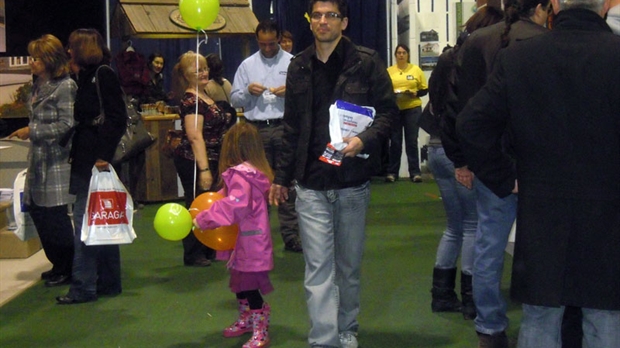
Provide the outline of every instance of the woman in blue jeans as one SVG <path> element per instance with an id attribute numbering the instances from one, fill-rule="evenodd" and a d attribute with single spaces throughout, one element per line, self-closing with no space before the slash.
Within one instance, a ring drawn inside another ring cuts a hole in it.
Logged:
<path id="1" fill-rule="evenodd" d="M 440 191 L 447 219 L 447 226 L 439 243 L 433 275 L 432 302 L 432 312 L 455 311 L 462 311 L 464 318 L 471 320 L 475 318 L 476 312 L 472 295 L 472 273 L 474 253 L 474 242 L 477 225 L 476 192 L 465 187 L 456 181 L 454 165 L 447 157 L 442 146 L 435 137 L 431 137 L 428 150 L 428 164 Z M 459 254 L 461 258 L 461 305 L 454 290 Z"/>
<path id="2" fill-rule="evenodd" d="M 428 153 L 428 164 L 439 187 L 447 218 L 447 225 L 438 247 L 435 266 L 433 271 L 432 306 L 433 312 L 462 312 L 465 319 L 472 320 L 476 318 L 476 307 L 473 300 L 472 277 L 475 250 L 474 244 L 478 221 L 476 189 L 468 188 L 456 181 L 455 173 L 473 178 L 473 174 L 465 167 L 456 169 L 454 164 L 446 155 L 439 136 L 443 133 L 443 128 L 447 126 L 444 122 L 446 115 L 454 114 L 454 104 L 458 99 L 455 88 L 456 82 L 455 62 L 458 50 L 470 33 L 478 29 L 501 21 L 503 17 L 502 12 L 492 7 L 485 7 L 478 10 L 465 24 L 465 32 L 458 38 L 456 47 L 444 50 L 429 81 L 429 91 L 430 103 L 421 116 L 420 124 L 431 136 Z M 454 290 L 457 270 L 457 261 L 460 254 L 461 260 L 461 301 L 460 303 Z"/>

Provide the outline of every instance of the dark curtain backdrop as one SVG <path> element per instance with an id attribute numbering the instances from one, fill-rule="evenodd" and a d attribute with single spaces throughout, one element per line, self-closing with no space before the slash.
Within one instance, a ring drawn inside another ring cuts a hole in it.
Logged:
<path id="1" fill-rule="evenodd" d="M 377 50 L 385 62 L 387 45 L 386 35 L 387 31 L 385 0 L 349 0 L 349 27 L 344 33 L 358 44 Z M 251 0 L 258 19 L 271 18 L 275 19 L 282 28 L 290 31 L 294 36 L 294 53 L 299 52 L 313 43 L 313 37 L 307 21 L 304 17 L 308 2 L 304 0 Z M 225 68 L 224 76 L 232 82 L 237 68 L 246 57 L 242 53 L 242 48 L 248 42 L 251 53 L 257 52 L 258 48 L 254 36 L 235 37 L 227 37 L 220 40 L 214 37 L 209 39 L 207 44 L 200 45 L 200 53 L 204 55 L 219 52 L 221 43 L 222 58 Z M 131 38 L 134 49 L 146 56 L 153 52 L 159 52 L 164 55 L 166 62 L 165 70 L 166 82 L 166 88 L 170 89 L 171 71 L 179 55 L 189 50 L 196 51 L 196 39 L 139 39 Z M 113 39 L 111 47 L 114 55 L 125 48 L 121 39 Z M 112 0 L 110 8 L 114 8 L 116 1 Z M 274 10 L 274 14 L 269 13 L 270 5 Z"/>
<path id="2" fill-rule="evenodd" d="M 27 46 L 29 42 L 40 37 L 45 34 L 51 34 L 59 38 L 62 42 L 66 42 L 70 33 L 74 30 L 80 28 L 94 28 L 103 32 L 105 25 L 105 2 L 101 0 L 96 1 L 88 0 L 5 0 L 6 31 L 7 39 L 7 51 L 0 54 L 0 56 L 27 56 Z"/>
<path id="3" fill-rule="evenodd" d="M 59 1 L 41 0 L 6 0 L 7 30 L 10 35 L 7 39 L 7 53 L 2 55 L 27 55 L 26 47 L 29 41 L 47 33 L 54 34 L 65 43 L 70 32 L 78 28 L 90 27 L 98 29 L 105 38 L 105 1 L 63 0 Z M 349 27 L 344 33 L 358 44 L 377 50 L 385 62 L 387 45 L 386 34 L 387 30 L 385 0 L 349 0 Z M 298 52 L 312 44 L 313 38 L 307 21 L 304 17 L 308 2 L 304 0 L 251 0 L 258 18 L 268 18 L 272 15 L 282 28 L 290 31 L 295 36 L 294 53 Z M 172 68 L 180 55 L 189 50 L 196 51 L 196 39 L 146 39 L 128 38 L 136 51 L 148 57 L 152 52 L 161 52 L 165 58 L 165 86 L 168 91 L 170 86 Z M 201 44 L 199 52 L 203 55 L 220 52 L 220 46 L 225 69 L 224 76 L 232 82 L 237 68 L 244 58 L 242 47 L 249 43 L 251 53 L 258 51 L 254 35 L 241 37 L 227 37 L 220 40 L 210 36 L 207 44 Z M 120 38 L 112 38 L 110 48 L 114 57 L 125 48 L 127 41 Z M 114 10 L 118 0 L 110 0 L 110 12 Z M 268 12 L 273 1 L 274 15 Z M 200 40 L 205 38 L 201 33 Z"/>

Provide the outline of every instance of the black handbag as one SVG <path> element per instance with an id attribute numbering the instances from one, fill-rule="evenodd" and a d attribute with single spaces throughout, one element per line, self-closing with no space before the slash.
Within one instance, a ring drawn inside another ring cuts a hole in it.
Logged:
<path id="1" fill-rule="evenodd" d="M 124 162 L 144 151 L 156 141 L 156 138 L 148 132 L 138 112 L 125 94 L 122 95 L 125 103 L 127 116 L 127 127 L 119 142 L 111 163 L 114 165 Z M 94 123 L 99 124 L 103 123 L 105 117 L 98 79 L 98 70 L 107 65 L 102 65 L 97 69 L 95 81 L 100 105 L 100 115 L 96 118 Z"/>

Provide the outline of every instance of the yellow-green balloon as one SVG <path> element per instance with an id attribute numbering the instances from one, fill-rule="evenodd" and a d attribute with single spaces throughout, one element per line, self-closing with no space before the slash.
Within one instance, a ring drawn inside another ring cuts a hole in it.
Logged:
<path id="1" fill-rule="evenodd" d="M 177 241 L 186 237 L 190 233 L 193 224 L 191 215 L 187 209 L 178 203 L 167 203 L 159 208 L 155 216 L 153 224 L 155 230 L 164 239 L 172 241 Z"/>
<path id="2" fill-rule="evenodd" d="M 180 0 L 179 5 L 179 10 L 184 21 L 192 28 L 196 30 L 200 30 L 208 28 L 216 19 L 219 11 L 220 5 L 219 0 Z"/>

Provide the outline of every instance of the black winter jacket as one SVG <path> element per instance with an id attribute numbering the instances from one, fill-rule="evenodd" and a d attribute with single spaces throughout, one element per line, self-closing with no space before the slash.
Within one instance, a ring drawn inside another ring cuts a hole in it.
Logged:
<path id="1" fill-rule="evenodd" d="M 99 72 L 99 82 L 105 117 L 104 123 L 98 126 L 92 126 L 93 121 L 100 113 L 99 99 L 94 78 L 98 65 L 88 67 L 80 71 L 77 82 L 78 86 L 74 110 L 74 116 L 77 126 L 72 142 L 71 163 L 71 177 L 70 192 L 75 194 L 77 189 L 89 181 L 92 173 L 92 168 L 98 158 L 110 162 L 113 157 L 118 144 L 126 128 L 127 120 L 126 108 L 121 87 L 115 72 L 110 68 L 102 68 Z"/>
<path id="2" fill-rule="evenodd" d="M 343 37 L 344 59 L 343 69 L 338 79 L 331 99 L 332 103 L 338 99 L 364 106 L 373 106 L 376 110 L 376 115 L 372 126 L 358 135 L 364 145 L 363 153 L 371 154 L 368 159 L 346 157 L 338 170 L 337 181 L 344 187 L 354 186 L 367 180 L 380 169 L 381 147 L 383 141 L 389 137 L 391 127 L 398 115 L 398 108 L 396 104 L 391 80 L 384 64 L 377 53 L 373 50 L 353 44 L 348 38 Z M 282 152 L 277 164 L 274 183 L 286 186 L 294 179 L 303 184 L 304 172 L 309 161 L 308 154 L 313 122 L 312 103 L 313 98 L 312 79 L 312 59 L 317 49 L 311 46 L 292 59 L 287 72 Z"/>

